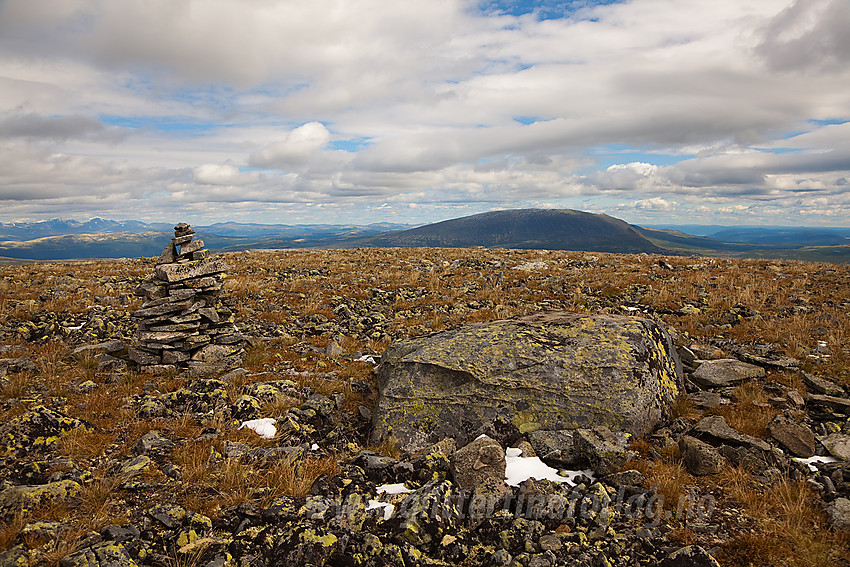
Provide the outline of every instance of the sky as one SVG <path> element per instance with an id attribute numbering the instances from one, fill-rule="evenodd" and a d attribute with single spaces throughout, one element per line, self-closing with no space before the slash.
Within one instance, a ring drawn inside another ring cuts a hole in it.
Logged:
<path id="1" fill-rule="evenodd" d="M 0 221 L 104 218 L 203 224 L 221 222 L 365 224 L 375 222 L 428 223 L 492 210 L 516 208 L 569 208 L 607 214 L 638 224 L 690 224 L 850 226 L 850 2 L 846 0 L 635 0 L 627 1 L 367 0 L 0 0 Z"/>

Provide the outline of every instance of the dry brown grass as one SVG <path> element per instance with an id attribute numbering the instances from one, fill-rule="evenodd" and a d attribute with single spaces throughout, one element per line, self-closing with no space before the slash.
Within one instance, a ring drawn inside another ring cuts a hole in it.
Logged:
<path id="1" fill-rule="evenodd" d="M 12 547 L 15 543 L 21 531 L 28 522 L 31 521 L 32 514 L 29 512 L 25 513 L 19 510 L 4 522 L 0 522 L 0 550 L 6 550 Z"/>
<path id="2" fill-rule="evenodd" d="M 828 527 L 828 521 L 811 487 L 802 481 L 794 481 L 784 478 L 766 487 L 761 487 L 749 473 L 736 467 L 727 467 L 716 480 L 730 498 L 742 505 L 746 513 L 758 521 L 758 530 L 753 532 L 742 532 L 724 545 L 720 559 L 730 565 L 775 565 L 828 567 L 850 561 L 850 534 L 831 531 Z"/>
<path id="3" fill-rule="evenodd" d="M 175 452 L 174 461 L 180 465 L 182 473 L 182 489 L 181 498 L 190 509 L 201 512 L 211 517 L 217 517 L 225 508 L 243 502 L 253 502 L 267 507 L 275 498 L 284 495 L 299 499 L 306 496 L 316 479 L 323 475 L 333 476 L 341 472 L 334 456 L 316 457 L 308 455 L 290 459 L 283 459 L 261 466 L 235 458 L 225 458 L 221 455 L 219 443 L 211 439 L 187 443 Z"/>
<path id="4" fill-rule="evenodd" d="M 719 406 L 709 411 L 711 414 L 723 416 L 729 425 L 741 432 L 756 437 L 765 437 L 767 433 L 767 426 L 773 418 L 782 412 L 768 403 L 768 396 L 758 382 L 750 381 L 736 388 L 734 395 L 735 403 Z"/>
<path id="5" fill-rule="evenodd" d="M 639 459 L 627 463 L 626 468 L 640 471 L 647 479 L 647 488 L 656 488 L 656 493 L 663 498 L 663 506 L 665 510 L 677 510 L 680 500 L 686 497 L 689 492 L 689 488 L 698 484 L 697 480 L 689 474 L 679 459 L 650 460 Z"/>
<path id="6" fill-rule="evenodd" d="M 2 386 L 0 389 L 0 396 L 6 399 L 15 398 L 22 398 L 28 395 L 33 378 L 32 374 L 28 372 L 18 372 L 3 378 L 0 382 Z"/>
<path id="7" fill-rule="evenodd" d="M 120 503 L 120 493 L 117 489 L 123 479 L 102 475 L 91 482 L 84 484 L 80 496 L 80 506 L 76 512 L 80 514 L 83 525 L 87 530 L 98 531 L 111 524 L 123 524 L 128 521 L 126 507 Z"/>
<path id="8" fill-rule="evenodd" d="M 117 432 L 113 432 L 98 430 L 90 430 L 82 428 L 78 428 L 60 437 L 58 449 L 59 453 L 70 458 L 84 461 L 93 459 L 104 454 L 117 438 Z"/>

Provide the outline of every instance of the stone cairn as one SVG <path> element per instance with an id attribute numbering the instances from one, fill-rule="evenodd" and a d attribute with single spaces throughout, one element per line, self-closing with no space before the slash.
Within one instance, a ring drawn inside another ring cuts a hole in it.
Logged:
<path id="1" fill-rule="evenodd" d="M 184 222 L 174 227 L 176 234 L 157 260 L 154 274 L 148 276 L 134 293 L 146 299 L 139 309 L 131 314 L 138 320 L 138 346 L 129 350 L 130 359 L 144 369 L 154 371 L 169 368 L 180 368 L 199 371 L 228 369 L 240 365 L 246 341 L 235 326 L 233 312 L 227 300 L 220 297 L 227 266 L 221 259 L 210 256 L 201 239 L 193 240 L 194 231 Z"/>

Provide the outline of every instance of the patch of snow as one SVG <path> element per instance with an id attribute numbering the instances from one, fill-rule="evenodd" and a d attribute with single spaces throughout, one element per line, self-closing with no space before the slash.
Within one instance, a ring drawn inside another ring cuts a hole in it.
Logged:
<path id="1" fill-rule="evenodd" d="M 568 476 L 563 476 L 555 469 L 542 462 L 539 457 L 521 457 L 522 449 L 508 448 L 506 452 L 506 463 L 505 480 L 508 485 L 515 486 L 530 478 L 538 480 L 547 480 L 555 482 L 563 482 L 574 484 L 573 478 L 580 475 L 592 476 L 592 471 L 588 470 L 580 471 L 568 471 Z"/>
<path id="2" fill-rule="evenodd" d="M 409 493 L 413 491 L 408 488 L 402 483 L 397 483 L 395 484 L 388 484 L 377 486 L 377 490 L 378 494 L 386 493 L 387 494 L 398 494 Z"/>
<path id="3" fill-rule="evenodd" d="M 84 326 L 84 324 L 80 324 L 79 326 L 70 326 L 66 328 L 69 330 L 81 330 Z"/>
<path id="4" fill-rule="evenodd" d="M 239 429 L 246 427 L 250 429 L 262 437 L 268 439 L 272 438 L 276 435 L 275 418 L 263 418 L 261 419 L 249 420 L 242 423 Z"/>
<path id="5" fill-rule="evenodd" d="M 815 472 L 819 469 L 812 463 L 830 463 L 839 462 L 836 458 L 828 456 L 814 456 L 809 458 L 799 458 L 795 457 L 794 460 L 806 464 L 811 472 Z"/>
<path id="6" fill-rule="evenodd" d="M 364 355 L 357 359 L 358 362 L 366 362 L 371 364 L 376 365 L 376 362 L 373 356 L 369 355 Z"/>
<path id="7" fill-rule="evenodd" d="M 379 508 L 383 508 L 384 516 L 384 520 L 389 520 L 393 514 L 395 506 L 393 504 L 381 502 L 376 500 L 369 500 L 367 510 Z"/>

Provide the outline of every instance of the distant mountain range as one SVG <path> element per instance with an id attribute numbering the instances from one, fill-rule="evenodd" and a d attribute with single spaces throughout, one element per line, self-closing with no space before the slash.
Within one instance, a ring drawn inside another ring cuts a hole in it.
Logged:
<path id="1" fill-rule="evenodd" d="M 473 247 L 573 250 L 624 253 L 693 254 L 712 256 L 791 259 L 850 263 L 850 228 L 728 227 L 702 227 L 698 226 L 650 228 L 632 225 L 614 217 L 566 209 L 522 209 L 489 212 L 417 227 L 390 223 L 362 225 L 293 225 L 226 222 L 193 227 L 208 249 L 219 251 L 234 251 L 263 248 L 449 247 Z M 172 236 L 173 223 L 149 223 L 95 218 L 85 222 L 57 219 L 34 223 L 0 223 L 0 264 L 24 260 L 48 260 L 90 258 L 148 257 L 158 255 Z"/>
<path id="2" fill-rule="evenodd" d="M 172 232 L 175 223 L 146 223 L 134 220 L 118 221 L 99 218 L 94 218 L 85 222 L 63 219 L 55 219 L 32 223 L 0 223 L 0 240 L 17 241 L 25 241 L 47 237 L 73 235 L 126 233 L 133 234 L 152 232 Z M 224 222 L 203 226 L 192 226 L 196 231 L 215 236 L 238 238 L 266 238 L 279 237 L 304 238 L 308 237 L 317 238 L 364 235 L 373 234 L 389 230 L 409 228 L 410 225 L 387 223 L 378 223 L 367 225 L 333 225 L 321 224 L 297 225 Z"/>

